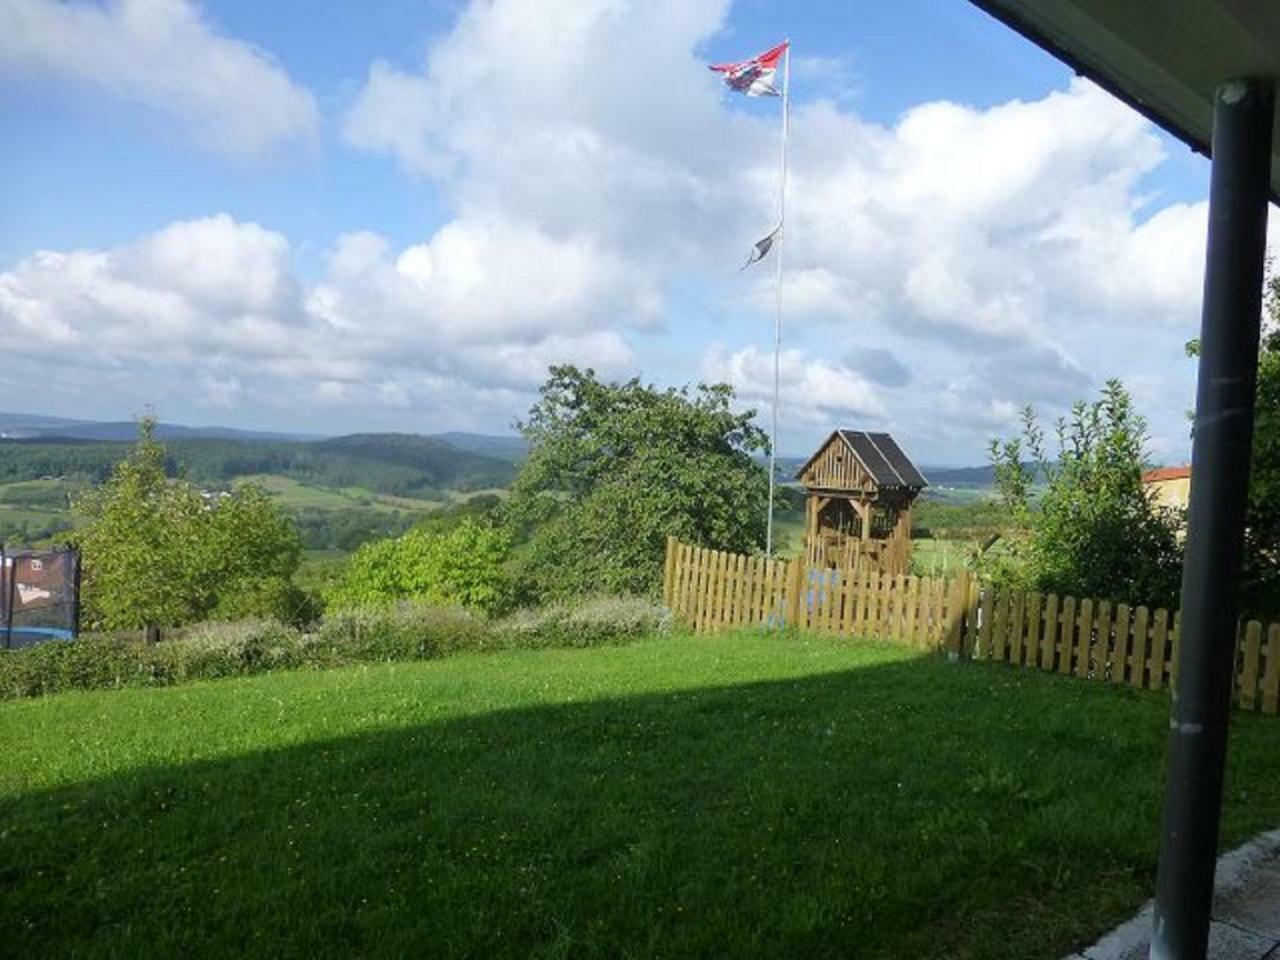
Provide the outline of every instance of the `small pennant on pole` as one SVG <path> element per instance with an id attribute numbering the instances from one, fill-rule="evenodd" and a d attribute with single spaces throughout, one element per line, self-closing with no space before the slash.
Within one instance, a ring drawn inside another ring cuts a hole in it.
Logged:
<path id="1" fill-rule="evenodd" d="M 777 241 L 781 239 L 781 224 L 764 237 L 755 243 L 747 260 L 739 270 L 744 270 L 751 265 L 764 259 L 769 253 Z"/>

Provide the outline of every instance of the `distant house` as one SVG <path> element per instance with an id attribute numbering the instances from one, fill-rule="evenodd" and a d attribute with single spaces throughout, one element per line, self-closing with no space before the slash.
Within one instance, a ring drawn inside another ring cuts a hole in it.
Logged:
<path id="1" fill-rule="evenodd" d="M 1145 471 L 1142 476 L 1142 481 L 1149 496 L 1159 506 L 1176 509 L 1185 510 L 1189 502 L 1191 467 L 1187 466 L 1163 467 Z"/>

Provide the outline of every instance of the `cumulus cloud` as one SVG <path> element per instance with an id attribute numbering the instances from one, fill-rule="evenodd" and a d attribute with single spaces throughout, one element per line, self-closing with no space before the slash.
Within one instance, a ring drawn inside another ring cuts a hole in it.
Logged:
<path id="1" fill-rule="evenodd" d="M 160 113 L 180 125 L 203 147 L 240 156 L 257 156 L 282 143 L 311 140 L 319 130 L 319 113 L 311 93 L 298 85 L 266 53 L 246 43 L 219 34 L 190 0 L 113 0 L 105 5 L 79 0 L 7 0 L 0 8 L 0 71 L 49 76 L 99 88 L 116 97 Z"/>
<path id="2" fill-rule="evenodd" d="M 356 230 L 333 241 L 321 277 L 303 282 L 290 270 L 288 239 L 265 228 L 224 218 L 173 225 L 121 249 L 33 253 L 0 277 L 0 325 L 7 342 L 73 345 L 108 366 L 142 343 L 210 369 L 209 395 L 248 405 L 264 381 L 307 385 L 307 397 L 323 409 L 390 408 L 453 416 L 461 406 L 500 425 L 518 412 L 547 362 L 573 360 L 661 379 L 728 378 L 756 405 L 772 396 L 772 270 L 736 268 L 775 218 L 777 118 L 768 105 L 729 99 L 705 69 L 704 46 L 726 27 L 727 0 L 490 0 L 470 3 L 415 63 L 373 62 L 339 123 L 347 145 L 387 157 L 407 173 L 406 190 L 428 180 L 447 218 L 419 242 L 398 249 L 378 234 Z M 1144 119 L 1082 79 L 1038 97 L 981 108 L 953 102 L 922 103 L 891 122 L 869 122 L 849 104 L 847 61 L 796 61 L 784 295 L 784 450 L 799 450 L 835 421 L 872 424 L 911 436 L 911 448 L 972 460 L 991 432 L 1008 431 L 1028 401 L 1052 415 L 1116 374 L 1140 386 L 1145 409 L 1160 437 L 1178 438 L 1195 370 L 1175 354 L 1197 326 L 1206 214 L 1204 203 L 1161 203 L 1148 180 L 1166 159 L 1160 137 Z M 81 19 L 118 30 L 152 10 L 224 44 L 190 8 L 176 3 L 53 6 L 21 0 L 10 8 L 85 32 Z M 692 331 L 671 291 L 686 280 L 734 322 L 733 342 L 707 346 L 705 323 Z M 260 69 L 280 71 L 257 52 L 244 48 Z M 134 75 L 111 67 L 109 85 Z"/>
<path id="3" fill-rule="evenodd" d="M 506 398 L 505 419 L 517 412 L 514 396 L 529 394 L 552 362 L 575 361 L 617 376 L 635 367 L 635 356 L 623 333 L 611 327 L 602 307 L 642 295 L 617 276 L 613 288 L 582 280 L 571 242 L 562 247 L 538 235 L 455 237 L 460 225 L 452 223 L 425 244 L 397 251 L 380 235 L 356 232 L 335 240 L 323 278 L 306 283 L 293 274 L 289 241 L 280 233 L 222 215 L 171 224 L 132 243 L 108 250 L 39 251 L 0 274 L 0 350 L 33 367 L 136 373 L 135 389 L 154 389 L 151 372 L 186 392 L 195 388 L 199 405 L 225 409 L 266 399 L 287 406 L 289 393 L 303 392 L 317 401 L 406 410 L 423 397 L 449 396 L 464 406 L 470 397 Z M 503 257 L 487 256 L 491 242 L 513 257 L 542 258 L 502 273 Z"/>
<path id="4" fill-rule="evenodd" d="M 888 387 L 899 387 L 907 385 L 911 380 L 911 370 L 891 351 L 884 348 L 874 348 L 854 347 L 844 358 L 845 365 L 871 382 Z"/>
<path id="5" fill-rule="evenodd" d="M 886 410 L 882 399 L 870 382 L 847 366 L 814 358 L 797 349 L 788 349 L 779 356 L 779 383 L 780 411 L 786 409 L 789 423 L 813 427 L 837 425 L 850 421 L 880 423 L 885 419 Z M 722 344 L 716 343 L 709 347 L 702 359 L 702 373 L 705 380 L 733 384 L 744 402 L 765 409 L 771 405 L 773 394 L 773 355 L 752 346 L 731 352 Z"/>
<path id="6" fill-rule="evenodd" d="M 946 447 L 980 449 L 981 433 L 1013 425 L 1017 409 L 1031 401 L 1053 414 L 1112 375 L 1150 375 L 1141 344 L 1153 334 L 1177 340 L 1195 328 L 1204 237 L 1204 204 L 1157 205 L 1143 182 L 1166 159 L 1161 140 L 1147 121 L 1088 82 L 1079 79 L 1043 97 L 980 108 L 945 101 L 920 104 L 890 124 L 867 122 L 849 106 L 850 60 L 797 60 L 784 295 L 789 363 L 813 366 L 814 410 L 875 413 L 864 395 L 850 396 L 848 383 L 870 384 L 899 429 L 936 431 L 937 411 L 953 410 Z M 458 208 L 460 220 L 535 226 L 554 238 L 586 238 L 604 277 L 623 264 L 657 312 L 673 276 L 699 271 L 745 309 L 767 316 L 773 303 L 771 270 L 732 274 L 746 248 L 773 221 L 776 186 L 776 117 L 743 109 L 708 81 L 698 49 L 725 23 L 723 2 L 564 0 L 537 5 L 497 0 L 469 6 L 417 66 L 375 62 L 344 121 L 344 136 L 355 147 L 388 154 L 413 176 L 430 178 Z M 1187 367 L 1167 376 L 1159 416 L 1181 417 L 1193 372 Z M 714 354 L 714 366 L 747 382 L 761 352 L 754 346 Z M 785 408 L 802 435 L 815 413 Z"/>

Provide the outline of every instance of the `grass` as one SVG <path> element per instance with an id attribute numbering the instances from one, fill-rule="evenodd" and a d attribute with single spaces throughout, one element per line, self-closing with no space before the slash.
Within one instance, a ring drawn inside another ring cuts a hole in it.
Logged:
<path id="1" fill-rule="evenodd" d="M 316 673 L 294 672 L 152 690 L 82 693 L 0 704 L 0 940 L 12 956 L 539 957 L 775 956 L 1059 958 L 1131 912 L 1150 893 L 1153 877 L 1168 701 L 1162 696 L 986 664 L 950 663 L 888 646 L 747 634 L 716 638 L 673 637 L 614 648 L 506 653 Z M 1235 718 L 1223 827 L 1226 845 L 1280 821 L 1280 724 L 1268 717 Z"/>
<path id="2" fill-rule="evenodd" d="M 368 508 L 386 511 L 430 511 L 441 507 L 441 502 L 380 494 L 357 487 L 337 488 L 314 486 L 284 476 L 272 474 L 260 474 L 241 478 L 259 484 L 284 508 L 290 510 L 346 510 L 356 508 Z"/>
<path id="3" fill-rule="evenodd" d="M 912 539 L 911 573 L 920 576 L 951 576 L 967 566 L 969 554 L 976 543 L 969 540 L 922 538 Z"/>

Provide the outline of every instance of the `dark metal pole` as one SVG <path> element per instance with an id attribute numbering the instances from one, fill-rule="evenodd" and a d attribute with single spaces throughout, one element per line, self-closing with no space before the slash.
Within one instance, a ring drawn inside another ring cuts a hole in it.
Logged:
<path id="1" fill-rule="evenodd" d="M 1180 659 L 1168 741 L 1168 765 L 1151 955 L 1152 960 L 1204 960 L 1208 940 L 1234 662 L 1238 592 L 1251 452 L 1260 329 L 1274 90 L 1270 79 L 1242 79 L 1219 86 L 1215 94 L 1209 220 L 1188 525 L 1182 586 Z"/>

